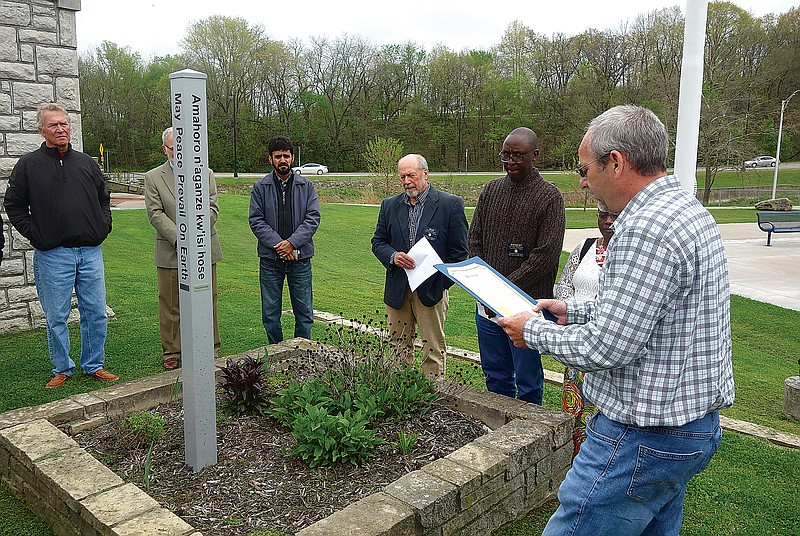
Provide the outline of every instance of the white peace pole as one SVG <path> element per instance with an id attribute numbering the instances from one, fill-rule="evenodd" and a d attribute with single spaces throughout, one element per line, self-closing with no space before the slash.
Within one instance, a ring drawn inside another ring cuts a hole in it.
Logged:
<path id="1" fill-rule="evenodd" d="M 680 84 L 675 156 L 674 163 L 674 173 L 679 179 L 683 188 L 690 193 L 695 193 L 697 188 L 696 174 L 702 90 L 705 38 L 708 0 L 687 0 L 685 18 L 684 42 Z"/>
<path id="2" fill-rule="evenodd" d="M 212 296 L 211 227 L 209 197 L 206 74 L 187 69 L 170 74 L 172 109 L 173 142 L 174 146 L 178 273 L 181 326 L 181 353 L 183 378 L 184 430 L 186 463 L 196 471 L 217 462 L 215 389 L 213 345 L 213 307 Z"/>

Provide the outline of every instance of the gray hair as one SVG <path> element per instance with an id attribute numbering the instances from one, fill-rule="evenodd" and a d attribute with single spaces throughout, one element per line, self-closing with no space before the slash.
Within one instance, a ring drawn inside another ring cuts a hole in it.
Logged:
<path id="1" fill-rule="evenodd" d="M 38 106 L 37 109 L 36 118 L 37 128 L 41 130 L 44 126 L 44 112 L 60 112 L 64 113 L 67 117 L 68 124 L 70 122 L 69 115 L 66 109 L 63 105 L 56 103 L 46 103 Z"/>
<path id="2" fill-rule="evenodd" d="M 588 151 L 604 166 L 608 161 L 608 156 L 613 149 L 622 152 L 630 162 L 634 170 L 643 175 L 647 176 L 666 171 L 666 165 L 669 141 L 665 126 L 651 110 L 636 105 L 620 105 L 610 109 L 588 123 L 586 134 Z"/>
<path id="3" fill-rule="evenodd" d="M 162 139 L 162 145 L 166 146 L 167 144 L 167 140 L 168 136 L 172 136 L 173 134 L 173 127 L 170 126 L 164 130 L 161 137 Z"/>
<path id="4" fill-rule="evenodd" d="M 428 170 L 428 164 L 425 158 L 421 155 L 412 153 L 405 156 L 401 158 L 398 162 L 398 166 L 402 160 L 408 157 L 412 156 L 417 159 L 418 167 L 421 170 Z"/>

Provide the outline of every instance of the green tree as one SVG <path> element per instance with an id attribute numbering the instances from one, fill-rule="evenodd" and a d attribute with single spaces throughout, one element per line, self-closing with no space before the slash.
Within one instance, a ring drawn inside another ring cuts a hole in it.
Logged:
<path id="1" fill-rule="evenodd" d="M 385 197 L 391 194 L 391 178 L 396 175 L 397 167 L 397 163 L 404 154 L 403 144 L 399 139 L 393 138 L 388 138 L 376 137 L 367 143 L 363 157 L 366 164 L 368 172 L 375 175 L 379 178 L 383 178 L 384 189 L 383 196 Z"/>
<path id="2" fill-rule="evenodd" d="M 143 169 L 149 164 L 155 133 L 161 134 L 165 115 L 169 113 L 168 93 L 162 95 L 161 91 L 168 73 L 157 68 L 159 60 L 155 60 L 153 69 L 148 70 L 138 53 L 133 52 L 127 47 L 120 47 L 113 43 L 105 41 L 93 51 L 79 56 L 79 73 L 81 84 L 82 123 L 85 134 L 86 151 L 96 155 L 101 142 L 109 155 L 112 168 L 129 170 Z M 162 145 L 159 139 L 156 147 Z"/>
<path id="3" fill-rule="evenodd" d="M 699 159 L 704 169 L 703 201 L 707 203 L 718 170 L 725 165 L 740 165 L 746 154 L 752 151 L 752 141 L 755 128 L 764 112 L 763 103 L 759 97 L 763 91 L 761 71 L 766 53 L 766 36 L 763 21 L 754 17 L 742 9 L 728 2 L 712 2 L 709 7 L 705 49 L 704 82 L 701 111 Z"/>
<path id="4" fill-rule="evenodd" d="M 324 134 L 315 140 L 332 161 L 335 169 L 352 169 L 354 152 L 365 144 L 365 120 L 370 95 L 374 94 L 377 71 L 377 54 L 374 46 L 362 38 L 345 34 L 331 42 L 324 38 L 312 38 L 311 43 L 305 54 L 307 73 L 310 78 L 310 89 L 321 97 L 321 105 L 317 110 L 324 126 Z"/>
<path id="5" fill-rule="evenodd" d="M 762 135 L 757 140 L 763 153 L 769 149 L 769 154 L 774 154 L 777 141 L 777 132 L 781 102 L 789 97 L 795 90 L 800 89 L 800 7 L 794 7 L 774 20 L 767 19 L 767 36 L 768 50 L 764 60 L 763 77 L 767 81 L 765 95 L 772 120 L 767 124 L 772 127 L 769 131 L 761 131 Z M 781 144 L 781 160 L 794 160 L 800 156 L 800 99 L 796 95 L 784 111 L 784 120 Z"/>
<path id="6" fill-rule="evenodd" d="M 298 159 L 323 161 L 339 172 L 366 168 L 363 148 L 376 137 L 399 139 L 410 150 L 425 154 L 434 169 L 464 170 L 469 149 L 469 169 L 498 170 L 497 150 L 510 129 L 527 125 L 539 133 L 541 149 L 540 166 L 567 169 L 575 164 L 576 149 L 587 121 L 614 104 L 631 102 L 652 108 L 675 134 L 684 20 L 678 6 L 645 13 L 610 30 L 589 29 L 577 35 L 540 35 L 517 20 L 509 25 L 493 49 L 455 51 L 440 45 L 429 52 L 412 42 L 377 47 L 357 36 L 279 42 L 268 38 L 263 28 L 240 18 L 214 16 L 191 24 L 181 44 L 182 55 L 143 61 L 136 52 L 107 42 L 79 59 L 85 147 L 94 155 L 101 141 L 110 154 L 113 167 L 144 170 L 161 161 L 159 133 L 169 121 L 169 73 L 189 66 L 207 74 L 209 157 L 212 166 L 221 171 L 232 167 L 234 125 L 237 132 L 238 160 L 242 169 L 258 170 L 267 168 L 265 145 L 271 134 L 286 133 L 297 143 Z M 718 167 L 740 164 L 745 157 L 775 152 L 780 103 L 800 85 L 800 7 L 783 14 L 756 18 L 727 1 L 709 3 L 699 161 L 706 170 L 705 188 L 710 191 Z M 786 108 L 782 146 L 784 161 L 800 155 L 800 100 Z"/>
<path id="7" fill-rule="evenodd" d="M 183 55 L 191 67 L 208 75 L 206 81 L 209 145 L 209 165 L 216 169 L 232 169 L 233 155 L 234 107 L 236 111 L 237 126 L 254 120 L 255 106 L 254 86 L 266 57 L 265 50 L 268 42 L 261 25 L 253 25 L 241 18 L 215 15 L 191 24 L 180 44 Z M 244 146 L 251 147 L 258 146 L 262 140 L 253 140 L 252 136 L 260 134 L 264 129 L 242 129 L 242 138 L 237 139 Z M 257 162 L 247 160 L 254 155 L 253 151 L 242 151 L 247 167 L 253 167 Z"/>

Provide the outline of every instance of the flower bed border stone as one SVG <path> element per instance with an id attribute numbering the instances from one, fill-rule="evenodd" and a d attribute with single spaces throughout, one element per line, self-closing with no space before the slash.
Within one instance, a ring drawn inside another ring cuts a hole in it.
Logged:
<path id="1" fill-rule="evenodd" d="M 378 535 L 484 535 L 527 514 L 554 495 L 571 464 L 573 419 L 567 414 L 476 389 L 459 386 L 442 390 L 446 401 L 462 412 L 485 423 L 492 431 L 454 452 L 396 480 L 380 492 L 371 495 L 300 531 L 297 536 Z M 127 483 L 81 448 L 70 436 L 171 400 L 181 373 L 178 369 L 34 407 L 19 408 L 0 415 L 0 482 L 17 495 L 60 536 L 159 534 L 179 536 L 200 536 L 200 532 L 158 503 L 135 485 Z M 264 356 L 266 351 L 274 362 L 288 361 L 319 345 L 310 341 L 295 339 L 231 357 Z M 226 364 L 223 357 L 215 362 L 217 370 Z"/>

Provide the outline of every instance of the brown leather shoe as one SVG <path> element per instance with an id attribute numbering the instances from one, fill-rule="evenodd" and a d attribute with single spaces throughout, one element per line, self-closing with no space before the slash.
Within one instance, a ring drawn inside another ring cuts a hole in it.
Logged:
<path id="1" fill-rule="evenodd" d="M 102 369 L 98 369 L 98 370 L 88 376 L 93 377 L 102 381 L 114 381 L 120 378 L 119 376 L 109 372 Z"/>
<path id="2" fill-rule="evenodd" d="M 172 357 L 165 359 L 163 363 L 164 369 L 169 370 L 174 370 L 178 368 L 179 366 L 179 359 L 176 357 Z"/>
<path id="3" fill-rule="evenodd" d="M 71 377 L 60 373 L 55 376 L 46 384 L 45 388 L 56 388 L 61 386 Z"/>

